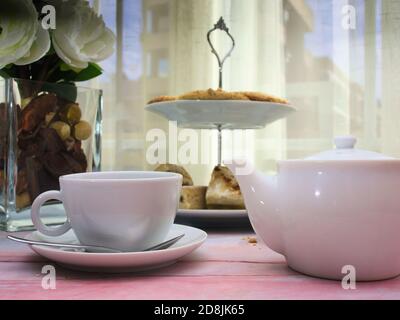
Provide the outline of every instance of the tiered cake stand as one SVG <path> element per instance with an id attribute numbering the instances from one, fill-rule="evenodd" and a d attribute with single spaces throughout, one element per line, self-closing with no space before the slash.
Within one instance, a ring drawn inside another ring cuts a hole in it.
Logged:
<path id="1" fill-rule="evenodd" d="M 284 118 L 296 110 L 292 107 L 287 105 L 265 102 L 243 101 L 237 101 L 179 100 L 178 101 L 155 103 L 147 106 L 146 110 L 156 113 L 171 121 L 176 121 L 179 128 L 208 129 L 218 130 L 218 161 L 221 165 L 222 137 L 222 130 L 241 129 L 260 129 L 277 120 Z M 177 214 L 177 218 L 176 222 L 189 225 L 203 227 L 228 227 L 236 227 L 245 225 L 249 225 L 248 217 L 246 210 L 179 210 Z"/>
<path id="2" fill-rule="evenodd" d="M 236 130 L 259 129 L 265 128 L 269 124 L 286 117 L 296 110 L 289 105 L 276 103 L 241 100 L 177 100 L 151 104 L 146 107 L 146 110 L 156 113 L 171 121 L 175 121 L 180 128 L 204 129 L 218 130 L 218 164 L 221 165 L 222 143 L 222 130 Z M 248 218 L 246 210 L 179 210 L 177 216 L 177 222 L 191 225 L 202 226 L 236 226 L 245 224 L 249 224 Z M 235 41 L 226 26 L 222 16 L 217 24 L 207 33 L 207 39 L 210 45 L 212 52 L 216 55 L 219 66 L 219 87 L 222 88 L 222 75 L 223 65 L 226 60 L 231 54 L 235 46 Z M 232 41 L 232 47 L 228 54 L 221 60 L 210 40 L 210 34 L 216 30 L 220 30 L 225 31 Z"/>

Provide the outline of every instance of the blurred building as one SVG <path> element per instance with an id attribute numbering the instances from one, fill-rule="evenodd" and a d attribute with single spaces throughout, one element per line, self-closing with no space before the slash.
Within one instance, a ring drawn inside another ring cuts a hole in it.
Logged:
<path id="1" fill-rule="evenodd" d="M 158 96 L 169 94 L 170 82 L 170 40 L 171 10 L 171 1 L 167 0 L 142 0 L 142 7 L 143 23 L 142 44 L 143 64 L 144 68 L 143 79 L 143 94 L 146 102 Z M 153 128 L 159 128 L 167 132 L 168 128 L 165 119 L 155 114 L 144 111 L 145 134 Z M 147 162 L 143 158 L 143 166 L 148 167 Z M 148 146 L 149 142 L 144 144 Z"/>
<path id="2" fill-rule="evenodd" d="M 371 123 L 365 123 L 365 113 L 369 111 L 369 118 L 373 118 L 372 124 L 377 124 L 379 115 L 377 111 L 376 100 L 372 102 L 375 106 L 365 109 L 365 93 L 362 85 L 350 79 L 350 70 L 343 70 L 333 61 L 334 53 L 329 56 L 316 56 L 305 46 L 305 35 L 321 27 L 315 25 L 313 12 L 306 1 L 292 0 L 285 0 L 284 5 L 284 15 L 286 39 L 285 53 L 286 57 L 286 85 L 288 98 L 299 111 L 287 119 L 288 158 L 301 158 L 307 155 L 332 147 L 332 138 L 336 135 L 352 134 L 360 139 L 364 139 L 365 127 Z M 332 34 L 326 37 L 328 42 L 330 38 L 335 41 L 334 28 L 330 28 Z M 334 42 L 325 44 L 335 46 Z M 335 11 L 331 8 L 331 15 Z"/>

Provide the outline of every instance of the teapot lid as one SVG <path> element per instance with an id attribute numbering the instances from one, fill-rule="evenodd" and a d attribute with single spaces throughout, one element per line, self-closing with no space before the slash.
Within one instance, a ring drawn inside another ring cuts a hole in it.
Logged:
<path id="1" fill-rule="evenodd" d="M 354 148 L 356 144 L 357 140 L 355 137 L 349 136 L 339 136 L 334 139 L 334 143 L 336 147 L 334 150 L 325 151 L 307 158 L 304 160 L 393 160 L 394 158 L 378 153 L 370 151 L 357 149 Z"/>

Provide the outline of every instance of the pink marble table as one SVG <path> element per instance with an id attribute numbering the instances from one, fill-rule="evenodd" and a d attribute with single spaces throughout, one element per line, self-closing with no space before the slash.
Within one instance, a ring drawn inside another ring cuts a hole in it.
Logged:
<path id="1" fill-rule="evenodd" d="M 340 282 L 312 278 L 296 273 L 288 268 L 283 257 L 266 248 L 263 244 L 252 245 L 244 238 L 253 234 L 241 232 L 233 233 L 209 232 L 209 237 L 202 247 L 176 264 L 167 268 L 142 274 L 124 274 L 110 275 L 76 272 L 57 267 L 56 290 L 46 290 L 41 287 L 42 278 L 41 269 L 48 262 L 35 254 L 26 246 L 14 243 L 6 239 L 6 233 L 0 233 L 0 299 L 200 299 L 400 299 L 400 278 L 380 282 L 366 283 L 358 283 L 356 290 L 343 290 Z"/>

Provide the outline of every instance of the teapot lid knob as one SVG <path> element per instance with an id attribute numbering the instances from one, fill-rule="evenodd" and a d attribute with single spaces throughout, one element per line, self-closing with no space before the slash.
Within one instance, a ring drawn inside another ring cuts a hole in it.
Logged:
<path id="1" fill-rule="evenodd" d="M 354 149 L 357 140 L 355 137 L 351 136 L 339 136 L 334 139 L 334 143 L 336 147 L 336 149 Z"/>
<path id="2" fill-rule="evenodd" d="M 339 136 L 334 139 L 335 146 L 337 147 L 333 150 L 328 150 L 307 158 L 305 160 L 319 161 L 324 160 L 334 160 L 338 161 L 355 160 L 391 160 L 395 159 L 376 152 L 366 150 L 354 149 L 357 142 L 356 138 L 352 136 Z"/>

